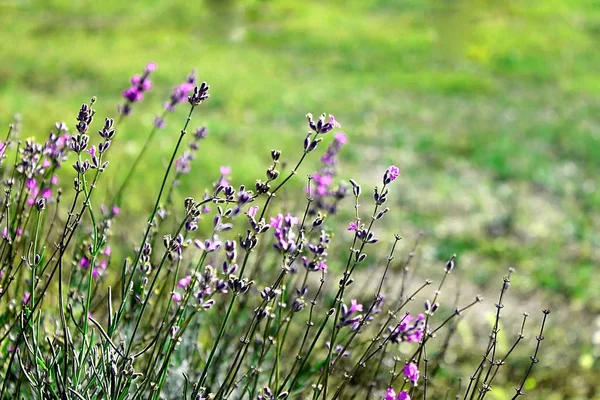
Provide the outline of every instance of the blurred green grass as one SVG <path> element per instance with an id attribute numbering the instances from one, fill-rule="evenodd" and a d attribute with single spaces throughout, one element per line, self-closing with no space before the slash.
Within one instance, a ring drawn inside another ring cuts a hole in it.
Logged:
<path id="1" fill-rule="evenodd" d="M 279 148 L 292 160 L 305 132 L 304 113 L 331 112 L 340 121 L 352 144 L 344 148 L 344 175 L 372 183 L 390 162 L 398 165 L 403 173 L 401 193 L 394 195 L 396 222 L 389 227 L 408 237 L 422 229 L 426 234 L 423 261 L 432 263 L 458 252 L 459 265 L 477 286 L 485 288 L 512 265 L 518 270 L 514 284 L 525 304 L 531 299 L 564 311 L 558 316 L 589 324 L 589 315 L 600 314 L 600 283 L 596 278 L 600 257 L 600 192 L 597 177 L 600 160 L 600 54 L 597 50 L 600 36 L 600 3 L 592 0 L 505 1 L 459 0 L 448 2 L 414 0 L 312 1 L 205 1 L 93 2 L 1 0 L 0 11 L 0 122 L 6 127 L 13 113 L 22 114 L 24 135 L 44 138 L 55 119 L 73 123 L 79 105 L 94 95 L 98 97 L 98 116 L 113 116 L 129 78 L 151 60 L 160 66 L 152 77 L 155 87 L 120 128 L 109 175 L 112 182 L 136 153 L 164 99 L 193 67 L 211 86 L 211 98 L 194 117 L 193 126 L 204 124 L 212 131 L 183 186 L 182 193 L 198 195 L 217 178 L 219 165 L 231 165 L 235 182 L 251 183 L 267 164 L 269 148 Z M 149 207 L 164 164 L 185 115 L 183 106 L 167 122 L 134 183 L 127 209 L 136 214 Z M 599 354 L 589 344 L 592 331 L 572 324 L 560 331 L 587 354 Z M 577 368 L 577 355 L 565 363 Z M 318 166 L 316 158 L 303 173 Z M 597 361 L 585 368 L 599 368 Z"/>

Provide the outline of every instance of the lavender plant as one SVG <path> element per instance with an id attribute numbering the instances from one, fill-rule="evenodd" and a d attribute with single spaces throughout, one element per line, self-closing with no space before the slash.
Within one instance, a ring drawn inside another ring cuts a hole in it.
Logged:
<path id="1" fill-rule="evenodd" d="M 483 299 L 478 296 L 462 305 L 445 304 L 440 296 L 457 264 L 454 254 L 439 268 L 438 281 L 411 279 L 409 272 L 418 241 L 402 262 L 395 261 L 400 235 L 388 235 L 384 219 L 394 218 L 387 205 L 392 192 L 398 188 L 400 169 L 392 165 L 382 172 L 381 185 L 374 188 L 369 200 L 357 180 L 338 181 L 337 155 L 348 139 L 333 116 L 307 114 L 308 128 L 295 156 L 272 150 L 266 154 L 265 176 L 250 184 L 234 186 L 230 167 L 222 166 L 213 185 L 199 198 L 187 197 L 180 202 L 179 183 L 188 172 L 209 131 L 202 125 L 188 136 L 193 119 L 208 99 L 210 87 L 204 82 L 197 86 L 194 73 L 172 91 L 143 146 L 108 205 L 99 204 L 97 193 L 109 164 L 111 144 L 127 131 L 124 120 L 152 87 L 150 77 L 157 65 L 149 62 L 142 75 L 132 77 L 116 120 L 108 116 L 94 129 L 96 98 L 73 112 L 74 130 L 65 122 L 57 122 L 44 143 L 19 139 L 19 121 L 12 123 L 0 148 L 4 193 L 1 205 L 0 284 L 0 398 L 75 399 L 137 399 L 182 398 L 195 399 L 370 399 L 403 400 L 454 395 L 464 399 L 483 399 L 491 390 L 501 368 L 525 337 L 526 313 L 514 343 L 506 352 L 498 345 L 499 322 L 512 271 L 504 278 L 487 347 L 464 388 L 448 385 L 448 380 L 435 381 L 460 317 Z M 126 232 L 132 246 L 129 250 L 114 239 L 127 189 L 157 130 L 164 129 L 166 116 L 187 99 L 188 117 L 184 120 L 142 232 Z M 319 153 L 331 134 L 334 138 L 321 155 L 322 167 L 308 176 L 303 204 L 279 200 L 299 197 L 286 192 L 288 182 L 298 178 L 307 158 Z M 525 383 L 538 359 L 547 313 L 545 309 L 534 352 L 512 399 L 523 395 Z M 339 207 L 353 207 L 352 221 L 340 222 Z M 114 259 L 111 244 L 129 253 L 123 261 Z M 423 306 L 412 304 L 425 295 Z M 445 333 L 440 345 L 435 345 L 437 337 Z"/>

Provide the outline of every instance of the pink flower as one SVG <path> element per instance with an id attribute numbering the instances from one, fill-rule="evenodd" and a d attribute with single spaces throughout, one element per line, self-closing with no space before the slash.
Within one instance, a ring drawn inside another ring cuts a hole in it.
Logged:
<path id="1" fill-rule="evenodd" d="M 284 220 L 283 216 L 280 212 L 277 216 L 278 217 L 271 217 L 270 220 L 270 226 L 276 228 L 281 228 L 283 224 L 283 220 Z"/>
<path id="2" fill-rule="evenodd" d="M 388 388 L 386 392 L 386 397 L 385 395 L 384 400 L 412 400 L 406 391 L 399 392 L 396 396 L 396 393 L 393 388 Z"/>
<path id="3" fill-rule="evenodd" d="M 30 190 L 31 190 L 37 187 L 36 181 L 32 178 L 28 178 L 26 182 L 26 188 Z"/>
<path id="4" fill-rule="evenodd" d="M 244 213 L 250 217 L 254 218 L 256 215 L 259 208 L 258 206 L 252 206 L 248 208 L 248 210 Z"/>
<path id="5" fill-rule="evenodd" d="M 403 391 L 399 393 L 396 400 L 411 400 L 411 398 L 408 393 L 409 392 Z"/>
<path id="6" fill-rule="evenodd" d="M 384 400 L 397 400 L 396 395 L 396 393 L 393 388 L 388 388 L 385 395 Z"/>
<path id="7" fill-rule="evenodd" d="M 399 168 L 394 165 L 391 166 L 387 168 L 386 174 L 390 182 L 394 180 L 400 175 L 400 171 Z"/>
<path id="8" fill-rule="evenodd" d="M 341 127 L 341 125 L 335 120 L 334 116 L 330 114 L 329 117 L 329 124 L 330 124 L 334 127 L 342 128 Z"/>
<path id="9" fill-rule="evenodd" d="M 417 365 L 414 363 L 410 363 L 406 365 L 405 366 L 403 370 L 404 375 L 411 381 L 413 385 L 417 385 L 416 384 L 419 378 L 419 371 Z"/>
<path id="10" fill-rule="evenodd" d="M 356 299 L 352 299 L 351 301 L 351 305 L 349 309 L 349 312 L 362 312 L 363 310 L 363 305 L 359 303 L 358 303 Z"/>
<path id="11" fill-rule="evenodd" d="M 56 185 L 58 182 L 58 177 L 55 175 L 53 175 L 51 179 L 51 183 L 52 185 Z"/>
<path id="12" fill-rule="evenodd" d="M 231 173 L 231 168 L 227 166 L 221 166 L 220 169 L 220 173 L 223 175 L 227 175 Z"/>
<path id="13" fill-rule="evenodd" d="M 28 305 L 30 303 L 30 299 L 31 295 L 30 292 L 25 291 L 24 294 L 22 301 L 23 305 Z"/>
<path id="14" fill-rule="evenodd" d="M 177 303 L 181 302 L 183 298 L 183 296 L 178 292 L 174 292 L 172 296 L 172 300 Z"/>
<path id="15" fill-rule="evenodd" d="M 51 166 L 51 161 L 46 158 L 45 158 L 42 163 L 42 168 L 47 168 Z"/>
<path id="16" fill-rule="evenodd" d="M 102 252 L 102 254 L 107 255 L 105 256 L 110 256 L 112 251 L 111 250 L 110 244 L 109 246 L 108 244 Z"/>
<path id="17" fill-rule="evenodd" d="M 148 62 L 145 69 L 147 73 L 155 71 L 157 67 L 157 64 L 154 62 Z"/>
<path id="18" fill-rule="evenodd" d="M 189 275 L 179 280 L 179 281 L 177 285 L 179 288 L 186 289 L 190 283 L 192 278 L 190 275 Z"/>
<path id="19" fill-rule="evenodd" d="M 41 193 L 42 197 L 47 199 L 51 197 L 52 193 L 51 189 L 49 188 L 44 188 Z"/>
<path id="20" fill-rule="evenodd" d="M 326 261 L 327 260 L 322 260 L 319 264 L 319 265 L 318 269 L 323 271 L 323 273 L 327 274 L 328 272 L 328 267 Z"/>
<path id="21" fill-rule="evenodd" d="M 100 261 L 98 268 L 93 268 L 92 272 L 92 276 L 95 278 L 97 278 L 102 275 L 102 273 L 106 270 L 107 266 L 107 261 L 105 260 L 101 260 L 103 261 Z"/>
<path id="22" fill-rule="evenodd" d="M 349 223 L 349 227 L 346 229 L 349 231 L 356 231 L 358 228 L 358 222 L 354 221 Z"/>
<path id="23" fill-rule="evenodd" d="M 90 261 L 85 255 L 80 261 L 79 266 L 84 269 L 88 269 L 90 266 Z"/>
<path id="24" fill-rule="evenodd" d="M 120 213 L 120 208 L 117 206 L 113 206 L 112 211 L 114 215 L 119 215 Z"/>
<path id="25" fill-rule="evenodd" d="M 87 153 L 91 155 L 93 157 L 94 157 L 96 153 L 96 149 L 95 145 L 91 146 L 87 151 Z"/>
<path id="26" fill-rule="evenodd" d="M 341 144 L 346 144 L 347 142 L 347 137 L 345 133 L 343 132 L 336 132 L 334 136 L 335 140 L 336 140 Z"/>

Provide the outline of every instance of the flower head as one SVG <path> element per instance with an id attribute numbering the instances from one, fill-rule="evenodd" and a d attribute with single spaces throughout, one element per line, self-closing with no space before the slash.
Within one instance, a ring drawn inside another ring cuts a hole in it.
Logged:
<path id="1" fill-rule="evenodd" d="M 249 217 L 254 218 L 256 215 L 259 208 L 258 206 L 252 206 L 248 208 L 248 209 L 244 214 L 248 215 Z"/>
<path id="2" fill-rule="evenodd" d="M 394 165 L 390 166 L 390 168 L 389 166 L 384 175 L 384 179 L 383 180 L 384 184 L 388 184 L 394 180 L 400 175 L 400 171 L 399 168 Z"/>
<path id="3" fill-rule="evenodd" d="M 406 377 L 407 378 L 411 381 L 413 385 L 417 385 L 416 384 L 419 378 L 419 371 L 417 365 L 414 363 L 410 363 L 404 366 L 403 372 Z"/>

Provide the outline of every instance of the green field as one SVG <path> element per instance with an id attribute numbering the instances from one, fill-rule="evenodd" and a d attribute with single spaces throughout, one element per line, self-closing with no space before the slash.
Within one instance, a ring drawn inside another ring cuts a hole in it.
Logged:
<path id="1" fill-rule="evenodd" d="M 370 187 L 390 163 L 401 167 L 403 184 L 392 196 L 394 219 L 388 228 L 403 235 L 408 249 L 419 230 L 425 234 L 418 256 L 426 274 L 452 253 L 458 253 L 458 265 L 473 290 L 488 294 L 488 305 L 509 265 L 516 269 L 510 304 L 517 316 L 525 309 L 537 317 L 544 306 L 554 310 L 537 374 L 539 390 L 547 389 L 544 399 L 600 399 L 593 376 L 600 373 L 600 344 L 591 340 L 600 326 L 600 281 L 595 279 L 600 271 L 600 191 L 598 177 L 600 155 L 600 2 L 591 0 L 435 1 L 431 0 L 291 1 L 201 1 L 95 2 L 0 0 L 0 124 L 7 127 L 14 113 L 22 115 L 22 136 L 46 137 L 53 122 L 63 120 L 72 127 L 79 106 L 95 94 L 99 117 L 114 116 L 130 76 L 141 71 L 148 60 L 159 64 L 152 77 L 154 88 L 119 129 L 108 178 L 120 182 L 118 172 L 133 159 L 169 93 L 194 67 L 211 86 L 211 98 L 195 116 L 192 125 L 206 124 L 211 132 L 183 185 L 182 193 L 199 196 L 219 175 L 219 165 L 231 165 L 234 181 L 250 183 L 265 170 L 269 148 L 278 148 L 294 159 L 306 131 L 304 113 L 333 113 L 350 139 L 342 158 L 343 176 L 354 177 Z M 185 106 L 167 119 L 167 124 L 144 162 L 127 202 L 132 217 L 147 211 L 185 116 Z M 316 156 L 301 173 L 308 173 L 319 164 Z"/>

